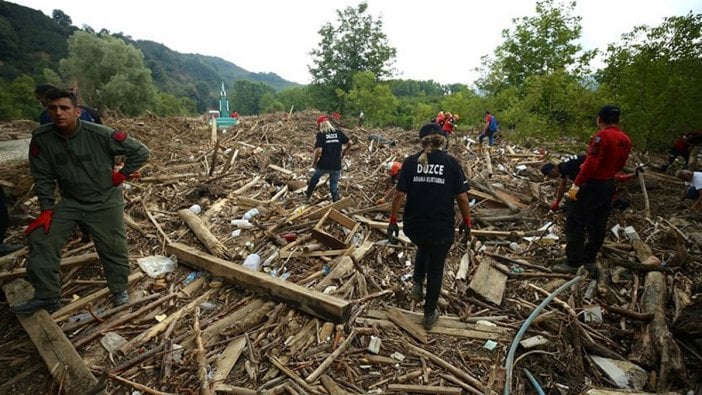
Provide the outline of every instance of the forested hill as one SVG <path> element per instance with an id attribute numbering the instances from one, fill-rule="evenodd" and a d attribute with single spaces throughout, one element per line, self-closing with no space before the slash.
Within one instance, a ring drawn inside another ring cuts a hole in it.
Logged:
<path id="1" fill-rule="evenodd" d="M 10 81 L 24 74 L 30 76 L 40 82 L 44 80 L 45 69 L 58 70 L 59 60 L 66 57 L 68 53 L 67 40 L 71 34 L 80 28 L 71 25 L 69 14 L 64 18 L 53 18 L 44 14 L 40 11 L 5 1 L 0 1 L 0 78 Z M 217 90 L 223 80 L 228 87 L 236 80 L 245 80 L 267 84 L 277 90 L 298 85 L 272 73 L 256 73 L 245 70 L 232 63 L 216 57 L 193 54 L 184 54 L 176 52 L 161 44 L 150 41 L 132 40 L 128 36 L 114 34 L 143 51 L 145 66 L 151 70 L 157 88 L 165 92 L 178 96 L 186 95 L 203 89 Z"/>

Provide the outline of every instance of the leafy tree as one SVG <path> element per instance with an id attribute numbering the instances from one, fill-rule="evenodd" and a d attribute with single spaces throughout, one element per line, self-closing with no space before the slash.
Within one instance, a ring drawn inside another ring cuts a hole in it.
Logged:
<path id="1" fill-rule="evenodd" d="M 69 53 L 68 57 L 60 61 L 60 72 L 66 80 L 76 80 L 80 88 L 80 94 L 86 102 L 102 110 L 108 109 L 131 116 L 142 114 L 145 110 L 153 108 L 156 102 L 156 90 L 149 70 L 144 66 L 142 53 L 132 45 L 126 44 L 123 40 L 110 36 L 99 37 L 93 34 L 77 30 L 69 39 Z"/>
<path id="2" fill-rule="evenodd" d="M 33 79 L 26 74 L 17 78 L 9 84 L 5 83 L 0 80 L 0 120 L 23 119 L 37 119 L 41 109 L 33 94 L 35 83 Z"/>
<path id="3" fill-rule="evenodd" d="M 668 146 L 675 136 L 692 129 L 698 129 L 702 123 L 702 114 L 699 110 L 699 104 L 702 100 L 702 15 L 690 13 L 685 16 L 665 18 L 660 26 L 655 27 L 639 26 L 623 36 L 621 43 L 609 46 L 607 50 L 607 66 L 599 75 L 599 80 L 602 84 L 602 92 L 609 92 L 613 99 L 622 106 L 623 114 L 622 122 L 625 128 L 644 149 L 651 147 Z"/>
<path id="4" fill-rule="evenodd" d="M 502 31 L 503 43 L 496 48 L 493 56 L 484 56 L 482 62 L 485 73 L 477 83 L 481 90 L 494 94 L 501 89 L 512 86 L 520 86 L 528 77 L 536 75 L 545 75 L 559 70 L 566 69 L 577 73 L 587 66 L 596 51 L 582 51 L 580 45 L 575 42 L 581 35 L 580 17 L 571 15 L 576 5 L 575 1 L 565 4 L 557 0 L 541 0 L 536 3 L 536 17 L 513 18 L 514 30 L 506 29 Z"/>
<path id="5" fill-rule="evenodd" d="M 273 93 L 267 92 L 262 95 L 259 101 L 259 107 L 260 111 L 264 113 L 268 113 L 284 111 L 284 108 L 282 103 L 276 99 L 276 97 Z"/>
<path id="6" fill-rule="evenodd" d="M 72 25 L 72 21 L 71 17 L 66 14 L 61 10 L 58 9 L 54 9 L 52 13 L 52 19 L 57 23 L 62 26 L 67 27 L 71 27 Z"/>
<path id="7" fill-rule="evenodd" d="M 162 116 L 175 116 L 195 113 L 195 105 L 194 101 L 186 97 L 178 97 L 168 93 L 160 92 L 159 91 L 154 109 L 155 113 Z"/>
<path id="8" fill-rule="evenodd" d="M 243 115 L 249 115 L 258 114 L 261 112 L 260 103 L 262 96 L 267 93 L 274 94 L 275 90 L 268 85 L 261 83 L 257 83 L 245 80 L 239 80 L 234 82 L 233 89 L 230 93 L 230 107 L 232 111 L 236 111 Z"/>
<path id="9" fill-rule="evenodd" d="M 374 74 L 368 71 L 359 72 L 354 75 L 351 90 L 347 95 L 339 91 L 343 97 L 348 100 L 352 112 L 356 114 L 363 110 L 367 125 L 372 125 L 385 126 L 391 124 L 396 113 L 399 101 L 392 93 L 390 87 L 386 84 L 377 83 Z"/>
<path id="10" fill-rule="evenodd" d="M 337 10 L 337 24 L 325 23 L 319 31 L 321 39 L 318 46 L 310 52 L 313 58 L 313 65 L 308 67 L 315 85 L 326 85 L 332 88 L 325 91 L 330 95 L 326 97 L 330 102 L 335 102 L 335 98 L 332 93 L 338 88 L 347 93 L 351 88 L 354 74 L 360 71 L 368 71 L 380 79 L 392 75 L 392 64 L 396 55 L 396 49 L 390 46 L 386 35 L 382 30 L 382 18 L 375 19 L 366 13 L 368 7 L 367 3 L 363 2 L 355 7 L 348 7 L 342 11 Z"/>
<path id="11" fill-rule="evenodd" d="M 285 111 L 289 111 L 291 108 L 294 111 L 301 111 L 308 108 L 311 108 L 311 100 L 309 90 L 307 87 L 296 87 L 292 88 L 289 88 L 282 91 L 277 94 L 277 100 L 282 104 Z"/>

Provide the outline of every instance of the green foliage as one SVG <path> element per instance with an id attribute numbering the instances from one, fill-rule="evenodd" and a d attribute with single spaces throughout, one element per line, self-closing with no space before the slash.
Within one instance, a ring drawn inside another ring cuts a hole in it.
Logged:
<path id="1" fill-rule="evenodd" d="M 536 75 L 546 75 L 556 71 L 566 69 L 578 72 L 589 63 L 595 52 L 581 52 L 581 46 L 575 43 L 581 34 L 580 17 L 571 15 L 576 3 L 563 4 L 557 0 L 543 0 L 536 3 L 536 17 L 513 18 L 514 30 L 503 30 L 502 35 L 504 42 L 495 49 L 494 57 L 483 57 L 483 67 L 487 71 L 477 83 L 482 90 L 494 94 L 505 87 L 520 86 L 528 77 Z"/>
<path id="2" fill-rule="evenodd" d="M 234 81 L 233 89 L 229 92 L 230 108 L 232 111 L 236 111 L 243 115 L 251 115 L 263 112 L 260 106 L 261 98 L 267 93 L 272 94 L 276 93 L 274 89 L 268 85 L 261 83 L 256 83 L 245 80 Z"/>
<path id="3" fill-rule="evenodd" d="M 69 54 L 67 58 L 60 61 L 60 73 L 68 80 L 76 80 L 80 88 L 80 94 L 87 103 L 101 110 L 106 108 L 129 116 L 133 116 L 143 114 L 145 110 L 153 108 L 156 103 L 156 91 L 150 72 L 143 64 L 143 56 L 140 50 L 120 39 L 110 36 L 99 37 L 93 34 L 77 30 L 69 39 Z"/>
<path id="4" fill-rule="evenodd" d="M 276 99 L 275 93 L 267 92 L 262 95 L 259 101 L 259 108 L 262 113 L 266 113 L 279 112 L 284 111 L 284 107 L 282 103 Z"/>
<path id="5" fill-rule="evenodd" d="M 670 146 L 670 141 L 678 135 L 689 130 L 698 129 L 702 123 L 702 113 L 698 110 L 702 99 L 702 14 L 689 14 L 685 16 L 665 18 L 661 26 L 655 27 L 639 26 L 629 33 L 624 35 L 620 44 L 609 46 L 607 52 L 607 67 L 600 73 L 599 78 L 604 90 L 611 93 L 614 100 L 622 106 L 622 124 L 638 144 L 645 149 Z"/>
<path id="6" fill-rule="evenodd" d="M 445 96 L 440 103 L 439 110 L 451 112 L 453 114 L 459 114 L 458 127 L 461 128 L 473 129 L 480 128 L 484 123 L 485 99 L 479 96 L 474 92 L 463 86 L 463 89 L 451 95 Z M 431 116 L 434 117 L 438 111 Z"/>
<path id="7" fill-rule="evenodd" d="M 68 27 L 72 26 L 72 19 L 66 14 L 62 11 L 58 9 L 54 9 L 52 13 L 52 18 L 55 22 L 61 26 Z"/>
<path id="8" fill-rule="evenodd" d="M 33 79 L 26 75 L 19 77 L 9 84 L 0 83 L 0 120 L 22 119 L 38 119 L 41 107 L 35 98 L 33 92 L 35 87 L 35 83 Z"/>
<path id="9" fill-rule="evenodd" d="M 382 18 L 375 19 L 371 16 L 366 14 L 368 4 L 364 2 L 354 7 L 348 7 L 341 11 L 337 10 L 337 24 L 325 23 L 319 31 L 321 39 L 317 48 L 313 49 L 310 54 L 313 58 L 313 66 L 308 66 L 313 79 L 313 84 L 320 85 L 328 85 L 331 89 L 327 90 L 328 94 L 339 89 L 347 93 L 351 88 L 354 74 L 361 71 L 368 71 L 380 79 L 392 75 L 391 65 L 396 55 L 396 49 L 388 44 L 387 36 L 382 30 Z M 326 98 L 331 101 L 335 100 L 335 96 L 331 95 Z"/>
<path id="10" fill-rule="evenodd" d="M 157 95 L 157 99 L 154 108 L 155 113 L 162 116 L 176 116 L 186 114 L 191 114 L 195 113 L 195 104 L 191 99 L 184 97 L 179 97 L 163 92 L 159 92 Z"/>
<path id="11" fill-rule="evenodd" d="M 309 88 L 305 87 L 295 87 L 293 88 L 289 88 L 282 91 L 277 94 L 277 100 L 279 100 L 285 111 L 289 111 L 291 108 L 294 111 L 299 111 L 308 108 L 312 108 Z"/>
<path id="12" fill-rule="evenodd" d="M 363 110 L 365 117 L 365 123 L 370 126 L 386 126 L 392 123 L 395 117 L 399 101 L 392 93 L 390 87 L 386 84 L 378 83 L 371 71 L 363 71 L 354 74 L 351 89 L 347 95 L 340 90 L 340 94 L 349 104 L 346 108 L 353 114 L 357 114 Z"/>

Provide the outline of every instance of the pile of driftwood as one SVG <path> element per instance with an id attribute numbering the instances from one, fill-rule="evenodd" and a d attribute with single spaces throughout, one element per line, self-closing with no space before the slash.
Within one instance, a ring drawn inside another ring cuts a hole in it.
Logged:
<path id="1" fill-rule="evenodd" d="M 422 304 L 409 299 L 414 247 L 402 233 L 395 245 L 384 237 L 390 205 L 375 203 L 384 195 L 385 164 L 417 151 L 416 132 L 344 128 L 355 144 L 345 160 L 340 200 L 332 204 L 324 178 L 309 204 L 303 201 L 312 158 L 316 113 L 300 113 L 245 117 L 240 125 L 219 133 L 197 118 L 111 120 L 108 124 L 132 134 L 151 147 L 152 158 L 139 181 L 127 183 L 124 191 L 133 271 L 129 278 L 131 303 L 113 308 L 92 243 L 81 243 L 79 232 L 67 246 L 61 266 L 63 308 L 50 315 L 43 311 L 29 317 L 13 318 L 7 306 L 32 296 L 25 278 L 26 249 L 0 259 L 0 283 L 8 302 L 0 308 L 1 358 L 10 368 L 0 374 L 0 393 L 95 393 L 125 389 L 148 393 L 327 394 L 392 392 L 439 394 L 532 393 L 535 387 L 551 393 L 615 394 L 625 390 L 656 392 L 699 390 L 701 355 L 695 340 L 702 336 L 699 299 L 702 231 L 699 219 L 677 207 L 681 185 L 671 176 L 645 171 L 619 191 L 633 206 L 610 217 L 611 232 L 603 249 L 599 275 L 578 277 L 553 273 L 548 264 L 564 256 L 563 213 L 547 213 L 556 186 L 538 171 L 545 160 L 559 161 L 552 146 L 527 149 L 503 141 L 493 150 L 477 148 L 475 136 L 459 132 L 448 150 L 462 162 L 472 185 L 470 193 L 475 226 L 471 243 L 455 242 L 447 261 L 438 322 L 429 332 L 421 326 Z M 15 187 L 19 206 L 35 214 L 27 169 L 0 174 L 6 186 Z M 9 241 L 22 242 L 21 227 L 14 227 Z"/>

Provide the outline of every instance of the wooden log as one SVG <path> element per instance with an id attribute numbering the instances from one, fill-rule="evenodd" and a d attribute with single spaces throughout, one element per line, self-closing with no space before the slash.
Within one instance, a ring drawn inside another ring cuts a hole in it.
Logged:
<path id="1" fill-rule="evenodd" d="M 167 247 L 168 253 L 176 255 L 180 261 L 200 269 L 204 269 L 214 275 L 222 277 L 239 285 L 258 293 L 288 304 L 293 307 L 328 321 L 339 322 L 345 322 L 349 317 L 351 303 L 332 296 L 323 294 L 269 275 L 247 269 L 241 266 L 205 253 L 180 243 L 170 243 Z"/>
<path id="2" fill-rule="evenodd" d="M 257 312 L 262 312 L 266 313 L 270 310 L 270 306 L 265 306 L 270 304 L 261 299 L 254 299 L 254 300 L 246 304 L 242 307 L 232 313 L 231 313 L 207 327 L 203 332 L 203 339 L 206 344 L 217 337 L 224 331 L 236 324 L 240 323 Z"/>
<path id="3" fill-rule="evenodd" d="M 321 392 L 317 390 L 300 377 L 292 370 L 287 367 L 284 363 L 274 356 L 270 356 L 269 359 L 273 365 L 290 378 L 296 383 L 300 385 L 304 389 L 310 393 L 315 394 L 320 394 Z"/>
<path id="4" fill-rule="evenodd" d="M 483 152 L 485 160 L 485 164 L 487 172 L 488 177 L 491 177 L 493 174 L 492 162 L 491 160 L 490 151 L 487 147 L 483 149 Z"/>
<path id="5" fill-rule="evenodd" d="M 89 264 L 97 263 L 99 260 L 97 253 L 91 253 L 72 257 L 63 258 L 60 263 L 59 269 L 68 269 L 78 267 Z M 27 272 L 25 268 L 22 268 L 11 271 L 5 272 L 0 272 L 0 281 L 5 281 L 13 279 L 20 278 L 26 276 Z"/>
<path id="6" fill-rule="evenodd" d="M 447 370 L 455 376 L 473 386 L 485 394 L 490 395 L 496 394 L 496 392 L 484 386 L 479 380 L 468 373 L 460 369 L 436 355 L 428 351 L 409 343 L 405 344 L 410 352 L 415 355 L 429 359 L 431 361 L 437 365 Z"/>
<path id="7" fill-rule="evenodd" d="M 17 317 L 20 323 L 24 328 L 37 349 L 54 379 L 62 385 L 66 393 L 80 394 L 88 391 L 97 385 L 98 381 L 85 364 L 83 360 L 65 335 L 45 310 L 41 310 L 31 315 Z M 32 286 L 26 281 L 19 279 L 6 284 L 2 288 L 10 306 L 23 302 L 31 298 L 34 292 Z"/>
<path id="8" fill-rule="evenodd" d="M 201 303 L 209 298 L 214 293 L 214 289 L 210 289 L 192 301 L 182 308 L 171 314 L 162 321 L 136 336 L 119 348 L 119 351 L 123 354 L 127 354 L 136 347 L 150 340 L 168 328 L 171 322 L 176 321 L 182 316 L 194 310 Z"/>
<path id="9" fill-rule="evenodd" d="M 225 246 L 212 234 L 206 224 L 189 209 L 182 209 L 177 212 L 181 218 L 188 226 L 211 254 L 221 258 L 227 257 L 229 253 Z"/>
<path id="10" fill-rule="evenodd" d="M 643 171 L 637 171 L 638 178 L 641 188 L 644 201 L 644 214 L 646 218 L 651 219 L 651 212 L 650 203 L 645 182 L 644 173 Z"/>
<path id="11" fill-rule="evenodd" d="M 223 393 L 239 395 L 246 395 L 269 394 L 269 392 L 262 392 L 228 384 L 222 383 L 217 383 L 215 386 L 215 391 L 219 393 Z"/>
<path id="12" fill-rule="evenodd" d="M 342 389 L 332 378 L 327 375 L 322 375 L 320 378 L 321 383 L 329 394 L 330 395 L 345 395 L 348 393 Z"/>
<path id="13" fill-rule="evenodd" d="M 196 350 L 195 350 L 197 365 L 198 365 L 197 376 L 200 383 L 200 395 L 207 395 L 211 394 L 208 375 L 206 354 L 201 337 L 201 331 L 199 321 L 200 311 L 199 307 L 196 307 L 194 317 L 193 329 L 196 345 Z"/>
<path id="14" fill-rule="evenodd" d="M 83 308 L 101 298 L 111 293 L 110 289 L 106 287 L 100 290 L 86 296 L 82 297 L 52 313 L 52 317 L 57 323 L 68 319 L 71 314 Z M 133 273 L 128 276 L 128 284 L 131 284 L 139 280 L 145 276 L 142 272 L 138 271 Z"/>
<path id="15" fill-rule="evenodd" d="M 502 300 L 504 293 L 508 276 L 504 272 L 510 270 L 488 257 L 483 257 L 480 264 L 474 273 L 471 281 L 468 286 L 468 289 L 475 293 L 479 297 L 497 306 L 501 305 Z M 502 266 L 503 270 L 499 269 L 493 266 Z"/>
<path id="16" fill-rule="evenodd" d="M 312 220 L 317 219 L 321 219 L 331 208 L 335 209 L 339 211 L 352 205 L 353 201 L 353 197 L 345 197 L 331 204 L 314 211 L 312 211 L 308 214 L 303 215 L 302 218 L 304 218 Z"/>
<path id="17" fill-rule="evenodd" d="M 463 389 L 458 387 L 449 387 L 429 385 L 394 384 L 390 384 L 387 388 L 387 392 L 394 393 L 411 393 L 424 394 L 447 395 L 459 395 L 463 393 Z"/>
<path id="18" fill-rule="evenodd" d="M 397 325 L 397 327 L 405 331 L 409 334 L 414 338 L 424 344 L 428 344 L 428 339 L 427 335 L 426 330 L 405 317 L 403 313 L 396 309 L 389 309 L 386 314 L 391 321 Z"/>
<path id="19" fill-rule="evenodd" d="M 651 369 L 658 368 L 658 379 L 656 387 L 658 391 L 663 391 L 679 379 L 685 379 L 685 367 L 680 350 L 668 328 L 666 319 L 665 310 L 667 298 L 667 289 L 666 276 L 659 272 L 649 272 L 646 276 L 641 302 L 643 313 L 650 313 L 654 315 L 653 320 L 643 326 L 641 335 L 630 356 L 629 360 L 643 367 Z"/>
<path id="20" fill-rule="evenodd" d="M 1 257 L 0 258 L 0 268 L 4 267 L 3 266 L 12 262 L 17 258 L 25 255 L 29 252 L 28 248 L 25 247 L 18 250 Z"/>
<path id="21" fill-rule="evenodd" d="M 312 383 L 316 381 L 319 377 L 334 361 L 338 357 L 347 349 L 356 336 L 356 331 L 352 330 L 348 337 L 329 355 L 325 359 L 305 380 L 308 383 Z"/>
<path id="22" fill-rule="evenodd" d="M 231 341 L 227 346 L 224 351 L 217 356 L 215 367 L 215 371 L 212 382 L 216 383 L 223 382 L 227 377 L 241 355 L 247 343 L 245 336 L 240 336 Z"/>

